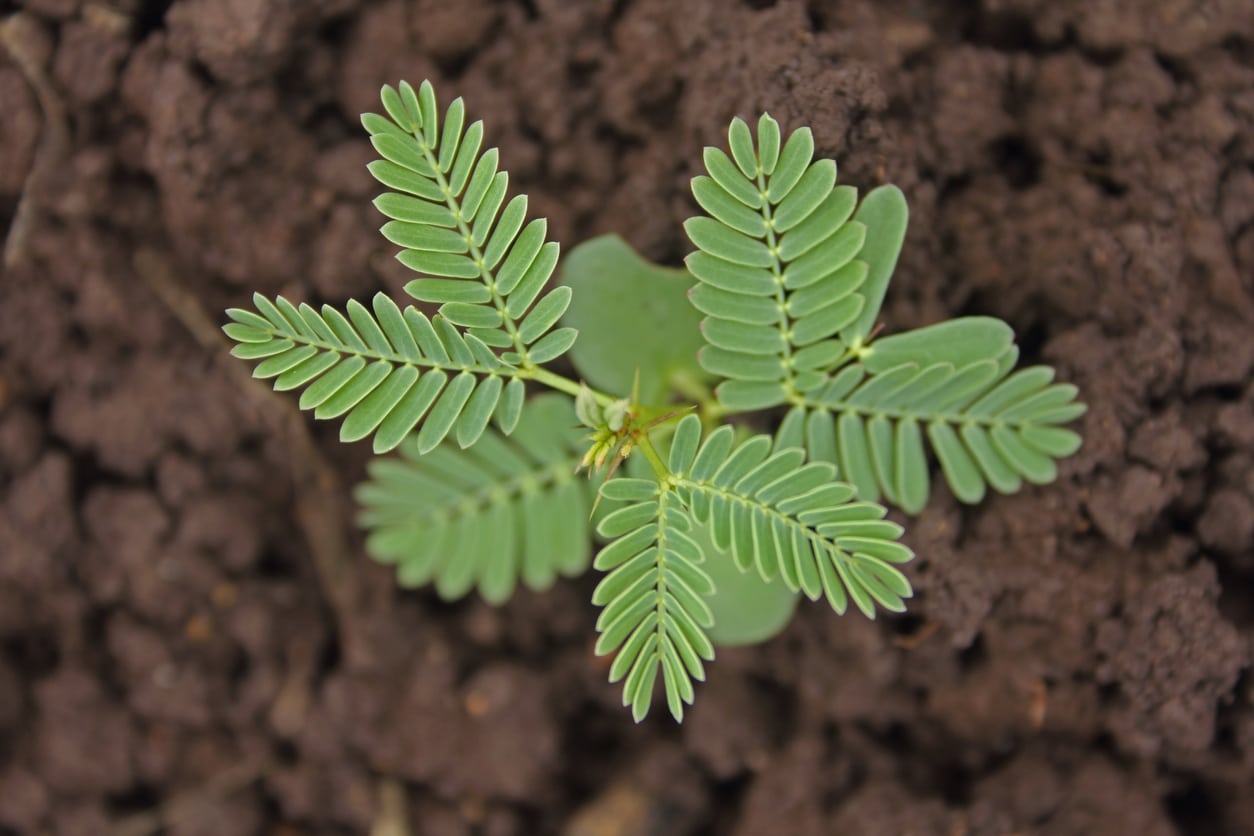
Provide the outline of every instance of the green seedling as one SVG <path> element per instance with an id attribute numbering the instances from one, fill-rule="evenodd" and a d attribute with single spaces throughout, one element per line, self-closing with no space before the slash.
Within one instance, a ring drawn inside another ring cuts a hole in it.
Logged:
<path id="1" fill-rule="evenodd" d="M 337 309 L 254 296 L 255 310 L 228 310 L 235 357 L 258 362 L 253 374 L 282 391 L 300 390 L 300 406 L 320 419 L 340 419 L 342 441 L 370 440 L 378 457 L 356 493 L 371 557 L 394 566 L 402 587 L 430 586 L 450 601 L 476 590 L 489 603 L 506 601 L 519 583 L 539 591 L 590 566 L 604 575 L 595 589 L 599 654 L 614 654 L 610 674 L 638 722 L 648 713 L 659 677 L 670 713 L 681 720 L 716 646 L 765 640 L 786 626 L 801 595 L 843 614 L 851 605 L 872 619 L 878 609 L 900 613 L 913 590 L 899 567 L 913 558 L 885 504 L 914 515 L 929 499 L 929 446 L 954 496 L 966 503 L 1055 479 L 1055 461 L 1077 450 L 1080 436 L 1061 426 L 1084 412 L 1075 389 L 1042 365 L 1014 371 L 1018 354 L 1010 327 L 995 318 L 971 317 L 877 338 L 877 317 L 905 235 L 908 209 L 899 189 L 884 185 L 859 198 L 828 159 L 816 159 L 808 127 L 783 136 L 774 118 L 731 121 L 729 153 L 708 147 L 691 191 L 703 213 L 684 224 L 695 249 L 681 270 L 651 265 L 614 236 L 575 247 L 553 287 L 559 252 L 542 219 L 527 220 L 527 197 L 512 197 L 495 148 L 483 150 L 483 123 L 467 123 L 461 98 L 440 114 L 431 83 L 382 88 L 383 114 L 361 117 L 379 158 L 368 169 L 386 189 L 374 204 L 388 220 L 380 230 L 418 277 L 404 287 L 414 303 L 401 306 L 384 294 Z"/>

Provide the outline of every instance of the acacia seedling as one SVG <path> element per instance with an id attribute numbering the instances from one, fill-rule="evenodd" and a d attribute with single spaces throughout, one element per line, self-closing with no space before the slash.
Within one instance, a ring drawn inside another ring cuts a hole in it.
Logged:
<path id="1" fill-rule="evenodd" d="M 550 286 L 559 256 L 543 219 L 527 220 L 527 197 L 508 198 L 508 176 L 457 98 L 441 115 L 431 83 L 382 88 L 383 113 L 361 117 L 378 156 L 368 170 L 387 189 L 374 201 L 400 262 L 417 273 L 403 307 L 383 293 L 340 309 L 254 295 L 254 310 L 228 310 L 235 357 L 258 362 L 253 373 L 281 391 L 300 391 L 300 406 L 319 419 L 340 419 L 343 442 L 370 439 L 377 457 L 356 494 L 371 556 L 394 567 L 402 587 L 430 586 L 450 601 L 476 590 L 490 603 L 506 601 L 519 583 L 538 590 L 587 570 L 596 543 L 598 654 L 615 654 L 609 673 L 638 722 L 649 710 L 658 678 L 671 714 L 680 721 L 716 645 L 759 641 L 783 629 L 800 595 L 874 618 L 877 608 L 900 613 L 913 590 L 899 567 L 913 558 L 883 502 L 915 514 L 928 502 L 930 446 L 955 497 L 966 503 L 1056 478 L 1055 460 L 1077 450 L 1080 436 L 1061 426 L 1084 412 L 1075 389 L 1042 365 L 1015 371 L 1018 354 L 1009 325 L 989 317 L 968 317 L 876 339 L 877 317 L 906 232 L 907 210 L 901 190 L 885 185 L 863 196 L 838 182 L 835 162 L 815 158 L 808 127 L 787 135 L 764 113 L 753 130 L 737 117 L 728 131 L 730 153 L 708 147 L 691 192 L 703 212 L 684 224 L 695 249 L 680 270 L 649 265 L 616 237 L 595 238 L 567 256 L 560 284 Z"/>

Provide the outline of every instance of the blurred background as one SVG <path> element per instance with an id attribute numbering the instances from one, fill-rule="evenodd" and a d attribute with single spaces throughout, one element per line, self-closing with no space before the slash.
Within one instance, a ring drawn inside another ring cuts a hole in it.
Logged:
<path id="1" fill-rule="evenodd" d="M 5 230 L 0 300 L 0 834 L 374 834 L 638 836 L 645 834 L 1237 834 L 1254 832 L 1254 395 L 1254 22 L 1248 0 L 271 0 L 0 0 L 0 230 Z M 400 290 L 404 272 L 379 234 L 360 111 L 375 108 L 381 83 L 431 78 L 444 99 L 463 95 L 533 210 L 565 246 L 614 230 L 651 259 L 677 265 L 688 249 L 679 223 L 694 210 L 686 185 L 733 115 L 769 110 L 789 130 L 805 123 L 851 185 L 899 184 L 911 203 L 912 223 L 884 315 L 891 331 L 965 314 L 999 315 L 1016 327 L 1025 362 L 1046 361 L 1082 389 L 1084 446 L 1053 484 L 964 508 L 935 479 L 931 505 L 909 527 L 917 600 L 907 616 L 870 622 L 806 604 L 785 634 L 764 646 L 722 652 L 682 728 L 660 712 L 634 727 L 593 653 L 592 576 L 494 608 L 396 589 L 389 572 L 365 560 L 348 493 L 368 455 L 250 381 L 244 364 L 227 359 L 218 325 L 255 290 L 319 303 Z"/>

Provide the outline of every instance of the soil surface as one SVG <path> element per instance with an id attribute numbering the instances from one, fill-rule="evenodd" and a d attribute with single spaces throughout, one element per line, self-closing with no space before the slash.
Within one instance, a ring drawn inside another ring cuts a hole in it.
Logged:
<path id="1" fill-rule="evenodd" d="M 605 834 L 1254 834 L 1254 254 L 1254 20 L 1248 0 L 586 0 L 176 0 L 0 2 L 0 229 L 7 229 L 0 297 L 0 834 Z M 374 108 L 380 83 L 429 77 L 483 118 L 515 182 L 564 245 L 615 230 L 652 259 L 676 264 L 687 250 L 679 222 L 693 210 L 686 183 L 731 116 L 769 109 L 787 128 L 811 124 L 820 153 L 837 157 L 845 183 L 897 182 L 911 201 L 912 225 L 884 318 L 898 330 L 961 314 L 996 314 L 1016 327 L 1026 360 L 1052 362 L 1088 403 L 1082 452 L 1063 464 L 1058 483 L 963 508 L 936 482 L 931 505 L 909 528 L 918 596 L 908 616 L 870 622 L 806 605 L 784 635 L 762 647 L 722 652 L 682 728 L 661 712 L 635 727 L 593 651 L 592 576 L 496 608 L 397 591 L 388 572 L 364 559 L 348 493 L 368 455 L 254 386 L 216 338 L 222 310 L 257 291 L 322 302 L 399 288 L 405 276 L 377 231 L 360 110 Z"/>

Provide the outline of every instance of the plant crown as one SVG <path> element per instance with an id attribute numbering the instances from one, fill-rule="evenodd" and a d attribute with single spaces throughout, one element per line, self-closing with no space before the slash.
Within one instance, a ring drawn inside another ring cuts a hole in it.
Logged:
<path id="1" fill-rule="evenodd" d="M 320 419 L 341 419 L 340 438 L 347 442 L 369 438 L 378 457 L 357 492 L 370 555 L 395 567 L 401 586 L 432 585 L 445 600 L 477 590 L 490 603 L 506 601 L 519 583 L 538 591 L 587 569 L 595 536 L 604 543 L 595 557 L 598 654 L 615 654 L 609 673 L 638 722 L 649 710 L 659 676 L 670 713 L 680 721 L 721 635 L 730 638 L 757 606 L 720 607 L 715 581 L 729 564 L 775 590 L 782 626 L 798 594 L 874 618 L 877 608 L 900 613 L 913 591 L 899 566 L 913 558 L 882 501 L 916 514 L 928 502 L 930 445 L 953 494 L 965 503 L 1056 478 L 1055 460 L 1077 450 L 1080 436 L 1060 426 L 1083 413 L 1074 385 L 1056 383 L 1048 366 L 1014 369 L 1018 354 L 1010 327 L 996 318 L 968 317 L 877 339 L 873 330 L 905 234 L 907 211 L 903 194 L 892 185 L 874 189 L 860 201 L 829 159 L 815 160 L 811 131 L 803 127 L 784 137 L 774 119 L 763 113 L 754 131 L 738 117 L 729 125 L 729 151 L 708 147 L 691 192 L 703 212 L 683 225 L 695 248 L 682 271 L 649 265 L 615 237 L 598 238 L 572 251 L 558 286 L 548 289 L 559 258 L 543 219 L 527 220 L 527 197 L 512 196 L 495 148 L 483 149 L 483 122 L 468 123 L 460 97 L 440 113 L 431 83 L 382 87 L 383 113 L 361 116 L 379 158 L 367 167 L 386 190 L 374 201 L 400 262 L 420 275 L 403 288 L 416 304 L 399 305 L 383 293 L 340 309 L 254 295 L 255 310 L 228 310 L 235 357 L 258 361 L 253 374 L 281 391 L 300 390 L 299 406 Z M 726 416 L 777 408 L 783 413 L 770 434 L 750 434 L 722 421 Z M 580 383 L 548 368 L 570 350 Z M 697 402 L 695 410 L 670 403 L 675 393 Z M 527 397 L 538 384 L 555 391 Z"/>

